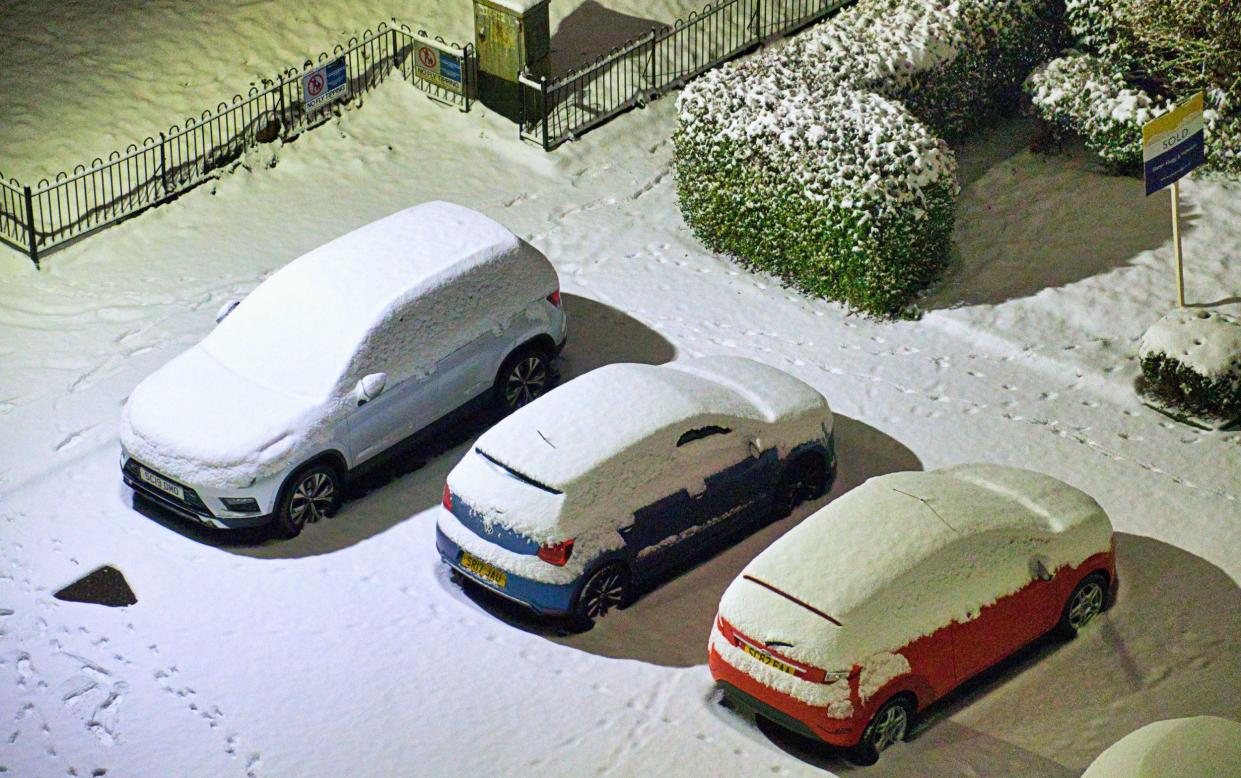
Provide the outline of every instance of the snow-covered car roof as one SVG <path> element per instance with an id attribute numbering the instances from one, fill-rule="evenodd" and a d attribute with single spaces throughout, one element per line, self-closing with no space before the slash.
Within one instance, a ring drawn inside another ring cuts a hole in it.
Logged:
<path id="1" fill-rule="evenodd" d="M 570 381 L 497 424 L 479 439 L 476 447 L 490 457 L 562 492 L 606 462 L 616 459 L 641 442 L 663 431 L 678 435 L 687 424 L 735 418 L 771 425 L 828 408 L 819 392 L 785 372 L 746 358 L 711 356 L 656 366 L 624 363 L 604 366 Z"/>
<path id="2" fill-rule="evenodd" d="M 974 463 L 927 472 L 900 472 L 871 479 L 815 513 L 750 562 L 721 598 L 721 613 L 745 633 L 748 628 L 761 632 L 752 637 L 823 635 L 828 622 L 812 612 L 766 590 L 758 581 L 770 585 L 825 613 L 853 634 L 831 654 L 841 661 L 856 661 L 868 652 L 893 650 L 954 620 L 963 621 L 980 608 L 1032 581 L 1029 560 L 1037 554 L 1051 572 L 1064 565 L 1075 565 L 1111 547 L 1111 525 L 1101 507 L 1084 492 L 1045 474 L 1004 466 Z M 804 658 L 815 663 L 830 661 L 832 656 L 808 654 Z"/>
<path id="3" fill-rule="evenodd" d="M 509 284 L 522 282 L 523 276 L 540 285 L 555 274 L 544 256 L 497 222 L 462 206 L 438 201 L 411 207 L 359 228 L 292 261 L 258 286 L 200 345 L 216 359 L 249 379 L 304 396 L 323 397 L 331 390 L 370 331 L 396 306 L 489 263 L 525 260 L 531 266 L 510 274 Z"/>

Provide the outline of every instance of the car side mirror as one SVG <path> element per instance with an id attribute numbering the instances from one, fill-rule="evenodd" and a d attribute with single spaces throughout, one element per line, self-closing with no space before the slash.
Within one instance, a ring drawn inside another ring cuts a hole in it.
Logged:
<path id="1" fill-rule="evenodd" d="M 357 402 L 359 407 L 374 399 L 382 393 L 386 385 L 387 377 L 386 373 L 381 372 L 367 375 L 359 381 L 356 388 Z"/>
<path id="2" fill-rule="evenodd" d="M 224 303 L 217 312 L 215 318 L 215 322 L 219 324 L 240 304 L 241 300 L 239 299 L 233 299 Z"/>
<path id="3" fill-rule="evenodd" d="M 748 442 L 748 449 L 751 457 L 756 458 L 760 457 L 762 452 L 762 443 L 760 439 L 750 439 Z"/>

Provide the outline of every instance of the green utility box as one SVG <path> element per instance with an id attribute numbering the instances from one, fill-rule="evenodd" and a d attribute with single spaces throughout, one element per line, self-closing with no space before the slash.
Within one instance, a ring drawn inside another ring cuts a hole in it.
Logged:
<path id="1" fill-rule="evenodd" d="M 475 44 L 478 61 L 478 95 L 483 104 L 514 121 L 520 121 L 520 88 L 518 74 L 525 71 L 536 80 L 549 75 L 550 29 L 549 0 L 474 0 Z"/>

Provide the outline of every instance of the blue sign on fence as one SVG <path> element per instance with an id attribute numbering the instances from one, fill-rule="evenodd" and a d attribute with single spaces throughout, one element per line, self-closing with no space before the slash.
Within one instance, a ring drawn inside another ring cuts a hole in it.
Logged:
<path id="1" fill-rule="evenodd" d="M 419 79 L 445 90 L 458 94 L 464 94 L 464 87 L 461 57 L 437 42 L 423 41 L 415 52 L 414 63 L 414 73 Z"/>
<path id="2" fill-rule="evenodd" d="M 307 72 L 302 75 L 303 99 L 305 110 L 310 111 L 338 98 L 347 97 L 349 89 L 345 56 L 343 55 Z"/>

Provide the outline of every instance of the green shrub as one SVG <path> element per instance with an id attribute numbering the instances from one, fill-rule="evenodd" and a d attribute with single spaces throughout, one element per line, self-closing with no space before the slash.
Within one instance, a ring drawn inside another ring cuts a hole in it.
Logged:
<path id="1" fill-rule="evenodd" d="M 1067 0 L 1066 19 L 1073 44 L 1094 57 L 1089 68 L 1098 102 L 1092 105 L 1082 95 L 1070 100 L 1035 102 L 1035 111 L 1051 124 L 1084 136 L 1088 147 L 1099 152 L 1110 166 L 1118 159 L 1140 160 L 1140 125 L 1134 112 L 1120 117 L 1114 114 L 1118 94 L 1137 93 L 1164 109 L 1202 89 L 1206 96 L 1207 170 L 1241 175 L 1241 0 Z M 1081 86 L 1086 66 L 1079 62 L 1071 67 L 1056 66 L 1040 71 L 1041 82 L 1027 84 L 1027 91 L 1066 91 Z"/>
<path id="2" fill-rule="evenodd" d="M 1228 420 L 1241 418 L 1241 320 L 1218 311 L 1179 309 L 1166 315 L 1144 334 L 1139 349 L 1141 362 L 1143 391 L 1170 408 L 1205 418 Z"/>
<path id="3" fill-rule="evenodd" d="M 1088 150 L 1098 155 L 1108 167 L 1116 171 L 1140 171 L 1142 164 L 1142 125 L 1171 108 L 1170 104 L 1158 103 L 1144 92 L 1129 85 L 1122 75 L 1097 56 L 1069 51 L 1065 56 L 1055 59 L 1036 69 L 1027 80 L 1026 85 L 1034 110 L 1060 133 L 1081 135 Z"/>
<path id="4" fill-rule="evenodd" d="M 709 72 L 688 86 L 679 99 L 674 161 L 680 206 L 687 222 L 707 248 L 736 256 L 744 265 L 773 273 L 792 286 L 879 316 L 907 315 L 917 296 L 940 276 L 949 259 L 957 192 L 955 157 L 938 135 L 957 137 L 980 125 L 1011 104 L 1029 67 L 1057 49 L 1054 0 L 862 0 L 779 48 Z"/>

